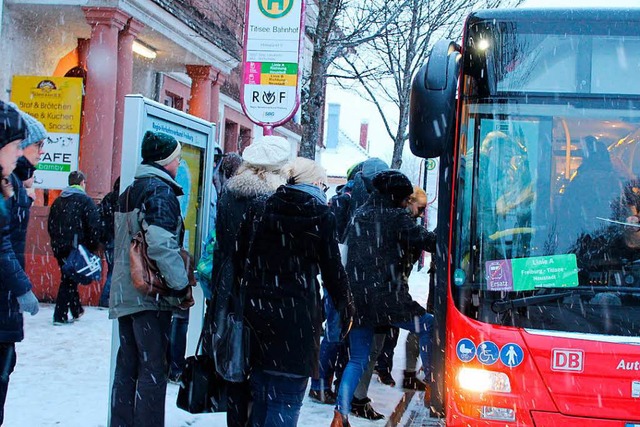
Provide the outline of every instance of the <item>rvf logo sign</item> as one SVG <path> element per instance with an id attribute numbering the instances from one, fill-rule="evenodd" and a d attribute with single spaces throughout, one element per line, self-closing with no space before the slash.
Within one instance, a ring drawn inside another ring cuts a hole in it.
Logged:
<path id="1" fill-rule="evenodd" d="M 559 371 L 582 372 L 584 369 L 584 352 L 581 350 L 557 349 L 553 349 L 552 354 L 552 370 Z"/>
<path id="2" fill-rule="evenodd" d="M 294 1 L 295 0 L 258 0 L 258 5 L 260 10 L 266 17 L 275 19 L 280 18 L 286 15 L 291 11 Z"/>

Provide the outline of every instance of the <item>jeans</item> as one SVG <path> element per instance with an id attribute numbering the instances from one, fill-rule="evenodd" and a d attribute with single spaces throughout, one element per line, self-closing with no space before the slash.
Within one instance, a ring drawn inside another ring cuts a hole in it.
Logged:
<path id="1" fill-rule="evenodd" d="M 65 321 L 68 319 L 67 314 L 70 311 L 73 318 L 77 319 L 84 311 L 81 305 L 78 290 L 78 284 L 61 271 L 61 281 L 57 295 L 53 318 L 54 321 Z"/>
<path id="2" fill-rule="evenodd" d="M 110 427 L 164 427 L 165 401 L 167 378 L 167 369 L 166 354 L 172 313 L 168 311 L 153 311 L 149 310 L 118 318 L 120 345 L 117 355 L 111 401 L 111 418 Z"/>
<path id="3" fill-rule="evenodd" d="M 185 365 L 185 357 L 187 341 L 187 335 L 189 323 L 189 310 L 182 310 L 179 312 L 175 312 L 172 317 L 168 350 L 169 378 L 172 379 L 176 379 L 181 375 Z"/>
<path id="4" fill-rule="evenodd" d="M 114 246 L 108 247 L 105 250 L 105 256 L 107 263 L 108 268 L 105 283 L 100 296 L 99 301 L 99 307 L 109 307 L 109 301 L 111 282 L 114 264 L 113 262 L 114 252 Z"/>
<path id="5" fill-rule="evenodd" d="M 0 427 L 3 423 L 4 419 L 4 406 L 6 399 L 8 388 L 10 375 L 13 371 L 15 367 L 16 361 L 15 343 L 0 343 Z"/>
<path id="6" fill-rule="evenodd" d="M 319 378 L 311 380 L 311 390 L 318 391 L 327 390 L 331 390 L 332 388 L 331 382 L 334 374 L 339 351 L 343 344 L 340 342 L 337 343 L 328 341 L 324 336 L 320 345 L 319 362 Z"/>
<path id="7" fill-rule="evenodd" d="M 351 403 L 357 386 L 370 360 L 370 352 L 374 334 L 374 328 L 371 326 L 353 328 L 349 334 L 350 346 L 350 353 L 351 357 L 344 371 L 340 385 L 335 409 L 345 416 L 349 415 L 351 408 Z M 416 317 L 415 321 L 404 322 L 395 324 L 397 327 L 418 333 L 420 342 L 420 351 L 426 378 L 430 378 L 431 368 L 431 343 L 433 328 L 433 315 L 426 313 L 420 317 Z"/>
<path id="8" fill-rule="evenodd" d="M 253 404 L 250 427 L 293 427 L 297 426 L 299 415 L 308 381 L 308 377 L 290 377 L 257 369 L 252 372 L 250 380 Z"/>
<path id="9" fill-rule="evenodd" d="M 378 334 L 374 334 L 367 365 L 361 377 L 357 387 L 354 393 L 354 399 L 363 400 L 368 397 L 368 390 L 377 358 L 382 350 L 385 340 L 385 334 Z"/>
<path id="10" fill-rule="evenodd" d="M 319 391 L 332 389 L 331 383 L 334 373 L 338 382 L 344 368 L 347 362 L 345 344 L 340 340 L 341 328 L 341 322 L 340 315 L 336 309 L 330 297 L 326 296 L 323 299 L 325 316 L 326 320 L 325 328 L 320 347 L 319 362 L 319 378 L 313 378 L 311 384 L 311 390 Z"/>
<path id="11" fill-rule="evenodd" d="M 324 338 L 332 343 L 337 343 L 341 342 L 340 338 L 341 330 L 341 324 L 340 313 L 336 310 L 334 305 L 330 297 L 326 296 L 323 299 L 324 304 L 324 308 L 326 320 L 326 324 L 324 334 Z"/>

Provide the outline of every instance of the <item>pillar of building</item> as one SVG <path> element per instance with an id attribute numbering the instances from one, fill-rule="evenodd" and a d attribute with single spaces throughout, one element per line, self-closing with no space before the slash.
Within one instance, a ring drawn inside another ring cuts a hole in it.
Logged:
<path id="1" fill-rule="evenodd" d="M 211 110 L 210 121 L 216 124 L 219 129 L 220 126 L 220 93 L 221 87 L 224 83 L 226 79 L 225 75 L 218 71 L 215 79 L 212 83 L 211 106 Z"/>
<path id="2" fill-rule="evenodd" d="M 93 199 L 100 199 L 110 191 L 113 153 L 116 92 L 118 76 L 118 33 L 124 28 L 130 17 L 116 8 L 99 8 L 87 7 L 83 9 L 87 21 L 91 26 L 91 36 L 87 58 L 87 78 L 85 91 L 83 129 L 80 147 L 80 169 L 87 175 L 87 192 Z"/>
<path id="3" fill-rule="evenodd" d="M 82 68 L 86 70 L 87 68 L 87 59 L 90 43 L 90 39 L 79 38 L 77 47 L 78 51 L 78 61 L 79 61 L 78 65 Z"/>
<path id="4" fill-rule="evenodd" d="M 212 88 L 218 72 L 212 66 L 194 65 L 186 65 L 187 73 L 192 80 L 189 105 L 189 113 L 211 122 Z"/>
<path id="5" fill-rule="evenodd" d="M 141 23 L 131 18 L 127 23 L 123 30 L 119 32 L 118 41 L 118 67 L 116 92 L 115 111 L 114 138 L 112 162 L 111 168 L 110 183 L 115 182 L 116 178 L 120 176 L 123 139 L 124 115 L 124 106 L 125 96 L 131 93 L 133 82 L 133 54 L 132 45 L 137 35 L 145 26 Z"/>

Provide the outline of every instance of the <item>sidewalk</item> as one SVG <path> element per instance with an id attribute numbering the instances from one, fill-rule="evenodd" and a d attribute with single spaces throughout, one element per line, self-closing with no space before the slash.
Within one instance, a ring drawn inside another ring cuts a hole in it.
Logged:
<path id="1" fill-rule="evenodd" d="M 52 325 L 53 305 L 41 303 L 41 311 L 35 316 L 25 315 L 25 341 L 16 344 L 17 366 L 11 377 L 5 409 L 5 427 L 105 427 L 107 423 L 110 365 L 110 352 L 112 323 L 106 310 L 93 307 L 85 307 L 85 314 L 78 322 L 68 325 L 56 326 Z M 192 415 L 177 408 L 175 404 L 178 386 L 170 383 L 167 390 L 166 411 L 166 427 L 224 427 L 226 423 L 225 414 L 212 414 Z M 402 397 L 404 390 L 385 386 L 377 382 L 374 374 L 369 393 L 375 409 L 389 417 Z M 318 404 L 305 398 L 299 421 L 299 427 L 328 427 L 333 415 L 333 406 Z M 401 334 L 395 355 L 393 375 L 397 382 L 401 382 L 404 365 L 404 346 L 405 334 Z M 412 291 L 420 302 L 426 300 L 427 274 L 414 272 L 411 276 L 416 285 Z M 353 427 L 384 427 L 388 420 L 372 421 L 351 417 L 350 422 Z"/>

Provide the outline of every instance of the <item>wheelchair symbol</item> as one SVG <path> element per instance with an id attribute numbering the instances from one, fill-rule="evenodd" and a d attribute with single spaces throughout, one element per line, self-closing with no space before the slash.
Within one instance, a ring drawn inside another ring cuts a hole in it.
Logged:
<path id="1" fill-rule="evenodd" d="M 482 343 L 478 346 L 477 357 L 479 361 L 483 364 L 487 365 L 491 365 L 497 362 L 499 358 L 499 350 L 496 344 L 492 342 L 488 341 Z"/>

